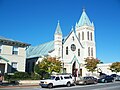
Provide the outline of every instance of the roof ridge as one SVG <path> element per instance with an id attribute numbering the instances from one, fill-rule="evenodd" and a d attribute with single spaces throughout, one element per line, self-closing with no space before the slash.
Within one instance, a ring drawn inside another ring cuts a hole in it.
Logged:
<path id="1" fill-rule="evenodd" d="M 36 47 L 42 45 L 52 42 L 54 42 L 54 40 L 47 42 L 34 46 L 31 47 Z"/>
<path id="2" fill-rule="evenodd" d="M 27 58 L 31 58 L 38 57 L 46 55 L 48 55 L 48 52 L 54 49 L 54 41 L 50 41 L 36 46 L 31 46 L 33 47 L 28 48 L 27 53 Z M 30 51 L 30 52 L 29 53 L 29 51 Z"/>

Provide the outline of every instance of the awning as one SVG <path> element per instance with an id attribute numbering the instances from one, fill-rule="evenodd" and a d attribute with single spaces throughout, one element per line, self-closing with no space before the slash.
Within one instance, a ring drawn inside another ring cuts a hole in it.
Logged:
<path id="1" fill-rule="evenodd" d="M 0 59 L 2 59 L 7 62 L 9 62 L 9 60 L 1 56 L 0 55 Z"/>

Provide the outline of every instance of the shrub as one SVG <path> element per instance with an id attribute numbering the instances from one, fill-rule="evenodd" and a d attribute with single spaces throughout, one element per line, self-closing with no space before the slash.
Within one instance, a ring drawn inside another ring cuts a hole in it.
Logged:
<path id="1" fill-rule="evenodd" d="M 31 79 L 34 80 L 40 80 L 41 78 L 41 76 L 39 74 L 31 73 Z"/>
<path id="2" fill-rule="evenodd" d="M 15 72 L 13 76 L 14 79 L 21 80 L 25 80 L 30 78 L 30 75 L 26 72 Z"/>

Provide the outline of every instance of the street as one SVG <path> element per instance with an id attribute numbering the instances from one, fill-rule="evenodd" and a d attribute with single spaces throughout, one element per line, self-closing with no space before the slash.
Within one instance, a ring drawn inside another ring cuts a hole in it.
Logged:
<path id="1" fill-rule="evenodd" d="M 116 82 L 112 83 L 99 83 L 95 85 L 94 84 L 90 85 L 80 85 L 68 87 L 65 86 L 61 87 L 61 86 L 59 87 L 55 87 L 51 90 L 69 90 L 67 89 L 72 90 L 120 90 L 120 82 Z M 42 88 L 38 86 L 36 87 L 26 87 L 22 88 L 24 87 L 20 88 L 18 87 L 16 88 L 1 88 L 0 90 L 50 90 L 47 88 Z"/>

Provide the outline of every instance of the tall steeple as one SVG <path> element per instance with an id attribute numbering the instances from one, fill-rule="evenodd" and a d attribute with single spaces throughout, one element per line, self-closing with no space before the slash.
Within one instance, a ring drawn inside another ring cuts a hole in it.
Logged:
<path id="1" fill-rule="evenodd" d="M 94 23 L 90 21 L 90 20 L 85 11 L 85 10 L 84 8 L 81 16 L 77 24 L 76 25 L 76 34 L 79 40 L 83 46 L 84 48 L 84 53 L 85 51 L 84 56 L 84 58 L 88 57 L 92 57 L 96 58 L 96 51 L 95 38 L 94 27 Z"/>
<path id="2" fill-rule="evenodd" d="M 92 26 L 92 24 L 89 19 L 89 18 L 86 13 L 85 10 L 84 8 L 82 14 L 78 23 L 78 26 L 82 26 L 87 25 L 88 26 Z"/>
<path id="3" fill-rule="evenodd" d="M 55 57 L 60 58 L 62 58 L 62 33 L 59 21 L 58 22 L 54 36 L 54 45 L 55 53 Z"/>
<path id="4" fill-rule="evenodd" d="M 59 23 L 59 19 L 58 22 L 56 29 L 55 34 L 62 34 L 61 28 Z"/>

